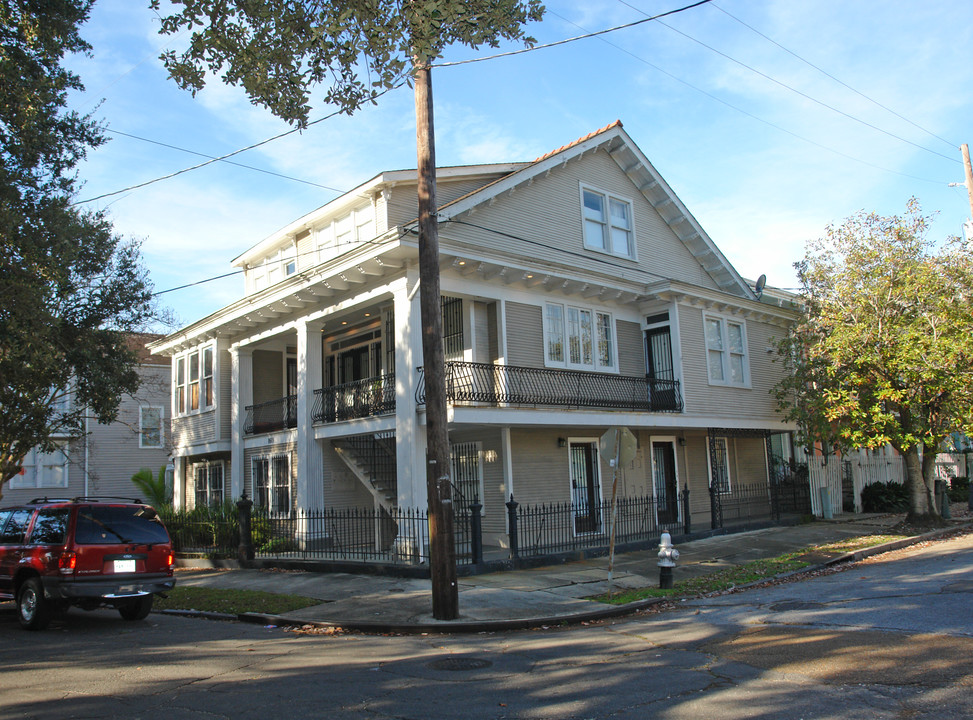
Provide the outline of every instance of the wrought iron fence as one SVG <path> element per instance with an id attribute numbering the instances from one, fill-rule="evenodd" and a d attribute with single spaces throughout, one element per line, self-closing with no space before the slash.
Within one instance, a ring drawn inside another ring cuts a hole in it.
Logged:
<path id="1" fill-rule="evenodd" d="M 317 422 L 332 422 L 392 413 L 395 409 L 395 373 L 388 373 L 383 375 L 316 390 L 314 404 L 312 410 L 312 421 Z"/>
<path id="2" fill-rule="evenodd" d="M 270 432 L 278 430 L 294 428 L 297 426 L 297 395 L 292 395 L 283 398 L 245 407 L 247 414 L 244 429 L 244 433 L 249 435 Z"/>
<path id="3" fill-rule="evenodd" d="M 420 565 L 429 561 L 429 530 L 428 515 L 426 509 L 410 509 L 330 508 L 279 516 L 255 509 L 250 519 L 251 541 L 256 559 L 273 559 L 321 560 L 402 565 Z M 190 513 L 172 515 L 165 518 L 175 552 L 181 555 L 200 555 L 216 557 L 237 557 L 240 545 L 239 518 L 236 514 L 195 517 Z M 457 564 L 473 563 L 471 521 L 469 509 L 457 509 L 454 524 Z"/>
<path id="4" fill-rule="evenodd" d="M 722 528 L 768 521 L 776 519 L 771 487 L 767 483 L 746 485 L 733 482 L 728 490 L 720 492 L 711 491 L 711 497 L 714 504 L 718 502 L 721 509 Z"/>
<path id="5" fill-rule="evenodd" d="M 507 507 L 515 515 L 516 539 L 511 541 L 519 557 L 529 557 L 607 547 L 610 541 L 612 505 L 609 499 L 590 506 L 581 506 L 568 502 L 529 506 L 519 505 L 511 500 Z M 682 533 L 685 523 L 671 512 L 671 504 L 662 498 L 642 496 L 616 499 L 615 512 L 615 544 L 620 544 L 652 540 L 661 536 L 661 532 Z"/>
<path id="6" fill-rule="evenodd" d="M 453 402 L 474 402 L 490 404 L 523 404 L 675 412 L 682 409 L 682 401 L 678 381 L 590 372 L 513 366 L 498 364 L 451 361 L 445 363 L 446 398 Z M 416 398 L 420 404 L 425 402 L 424 376 L 421 376 Z"/>

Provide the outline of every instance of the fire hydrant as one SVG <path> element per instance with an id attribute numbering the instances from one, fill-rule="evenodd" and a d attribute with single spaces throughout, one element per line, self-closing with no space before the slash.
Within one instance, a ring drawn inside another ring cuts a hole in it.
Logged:
<path id="1" fill-rule="evenodd" d="M 670 534 L 665 532 L 661 535 L 658 554 L 659 560 L 658 565 L 660 569 L 660 581 L 659 585 L 660 589 L 671 589 L 673 586 L 673 569 L 675 566 L 675 562 L 679 557 L 679 551 L 673 547 Z"/>

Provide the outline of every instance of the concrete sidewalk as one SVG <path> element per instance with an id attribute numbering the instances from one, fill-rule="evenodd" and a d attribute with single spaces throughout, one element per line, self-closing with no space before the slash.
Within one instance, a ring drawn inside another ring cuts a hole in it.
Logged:
<path id="1" fill-rule="evenodd" d="M 600 557 L 537 568 L 501 572 L 458 578 L 460 620 L 442 622 L 432 617 L 430 580 L 341 573 L 334 574 L 253 569 L 177 571 L 178 585 L 258 590 L 311 597 L 321 602 L 281 617 L 248 615 L 240 618 L 267 624 L 310 624 L 373 632 L 475 632 L 523 628 L 600 619 L 628 614 L 657 602 L 653 600 L 614 607 L 585 599 L 608 591 L 609 557 Z M 816 545 L 869 534 L 883 533 L 902 519 L 901 515 L 845 515 L 832 520 L 711 537 L 677 545 L 680 555 L 673 577 L 677 581 Z M 611 580 L 614 590 L 659 586 L 656 549 L 616 555 Z M 810 557 L 815 566 L 835 559 L 839 552 Z M 965 515 L 952 519 L 953 526 L 967 525 L 971 518 Z"/>

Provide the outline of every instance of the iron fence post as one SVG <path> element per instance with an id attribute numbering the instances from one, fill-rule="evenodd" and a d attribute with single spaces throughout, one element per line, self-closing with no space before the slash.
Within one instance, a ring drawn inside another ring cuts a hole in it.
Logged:
<path id="1" fill-rule="evenodd" d="M 253 506 L 253 502 L 248 498 L 244 492 L 240 500 L 236 503 L 239 515 L 239 530 L 240 536 L 238 550 L 238 559 L 241 561 L 252 561 L 255 556 L 254 548 L 252 539 L 251 522 L 251 513 Z"/>
<path id="2" fill-rule="evenodd" d="M 513 494 L 511 494 L 510 499 L 506 504 L 508 512 L 508 523 L 511 559 L 519 559 L 518 517 L 516 512 L 519 505 L 514 499 Z"/>
<path id="3" fill-rule="evenodd" d="M 691 532 L 691 526 L 690 505 L 689 501 L 690 495 L 689 487 L 687 482 L 682 493 L 684 528 L 684 533 L 688 536 Z"/>
<path id="4" fill-rule="evenodd" d="M 471 514 L 470 519 L 471 545 L 472 563 L 475 565 L 482 563 L 483 559 L 482 530 L 481 510 L 483 506 L 478 501 L 474 501 L 469 508 Z"/>

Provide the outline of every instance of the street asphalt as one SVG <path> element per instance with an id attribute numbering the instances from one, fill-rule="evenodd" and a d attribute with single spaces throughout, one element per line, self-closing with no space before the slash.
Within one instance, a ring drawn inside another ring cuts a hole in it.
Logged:
<path id="1" fill-rule="evenodd" d="M 458 620 L 437 620 L 432 616 L 431 580 L 344 573 L 322 573 L 287 570 L 187 568 L 177 570 L 178 585 L 257 590 L 310 597 L 321 602 L 279 617 L 245 613 L 239 619 L 271 625 L 307 625 L 373 632 L 431 633 L 484 632 L 577 623 L 639 612 L 657 601 L 649 600 L 618 606 L 593 602 L 589 598 L 609 591 L 659 586 L 657 549 L 615 555 L 609 583 L 609 557 L 588 558 L 549 566 L 477 575 L 458 578 Z M 833 519 L 705 538 L 676 545 L 680 555 L 673 575 L 675 582 L 758 559 L 773 557 L 812 546 L 864 535 L 886 533 L 903 515 L 844 515 Z M 811 569 L 856 558 L 838 552 L 810 555 Z M 969 525 L 973 519 L 965 508 L 951 519 L 951 529 Z M 898 547 L 942 534 L 938 532 L 892 543 Z M 890 549 L 887 545 L 856 553 L 858 557 Z"/>

